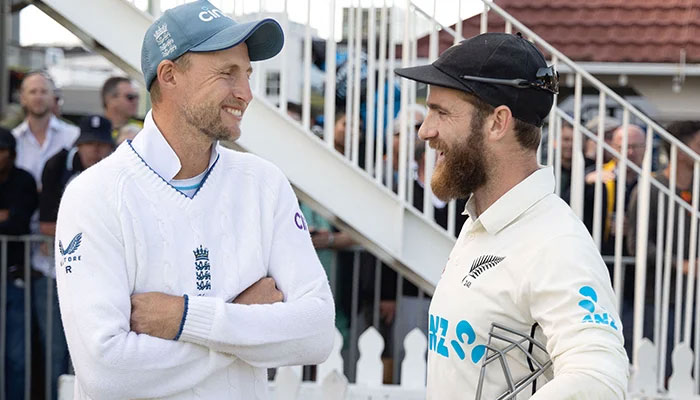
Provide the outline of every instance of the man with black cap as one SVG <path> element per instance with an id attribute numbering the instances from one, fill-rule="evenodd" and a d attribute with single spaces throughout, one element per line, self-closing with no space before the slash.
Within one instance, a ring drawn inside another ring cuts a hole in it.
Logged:
<path id="1" fill-rule="evenodd" d="M 7 255 L 0 246 L 0 260 L 7 259 L 7 284 L 0 291 L 6 291 L 6 332 L 0 333 L 5 336 L 5 370 L 1 373 L 5 374 L 5 387 L 0 387 L 0 392 L 5 392 L 5 398 L 12 399 L 22 398 L 24 392 L 25 362 L 25 338 L 30 335 L 24 331 L 24 281 L 24 243 L 9 241 L 7 245 Z M 0 235 L 16 236 L 30 234 L 30 219 L 36 209 L 38 201 L 36 182 L 30 173 L 15 166 L 16 152 L 16 140 L 11 132 L 0 127 Z"/>
<path id="2" fill-rule="evenodd" d="M 207 1 L 200 0 L 169 9 L 148 28 L 142 46 L 142 68 L 153 105 L 137 137 L 120 145 L 113 154 L 75 178 L 66 189 L 61 202 L 56 231 L 57 279 L 62 318 L 76 375 L 76 398 L 267 399 L 267 367 L 321 363 L 329 355 L 334 339 L 334 307 L 328 281 L 312 245 L 307 227 L 290 184 L 278 168 L 254 155 L 236 152 L 220 146 L 217 141 L 238 139 L 241 120 L 252 95 L 249 83 L 252 62 L 274 57 L 283 46 L 283 33 L 278 23 L 270 19 L 238 24 Z"/>
<path id="3" fill-rule="evenodd" d="M 432 399 L 492 399 L 518 392 L 517 399 L 622 399 L 626 390 L 628 362 L 623 346 L 621 326 L 605 265 L 584 225 L 555 193 L 552 168 L 539 167 L 536 157 L 543 123 L 558 89 L 557 75 L 534 45 L 519 35 L 488 33 L 463 41 L 444 52 L 432 65 L 398 69 L 397 75 L 429 84 L 428 114 L 418 133 L 439 154 L 431 184 L 434 193 L 443 200 L 469 197 L 465 212 L 469 216 L 450 255 L 430 305 L 427 398 Z"/>

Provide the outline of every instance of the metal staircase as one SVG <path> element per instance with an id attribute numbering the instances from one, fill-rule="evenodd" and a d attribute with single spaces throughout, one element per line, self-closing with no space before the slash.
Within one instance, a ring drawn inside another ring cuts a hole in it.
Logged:
<path id="1" fill-rule="evenodd" d="M 333 149 L 333 124 L 326 124 L 322 139 L 310 131 L 311 40 L 310 27 L 306 30 L 303 55 L 303 73 L 302 125 L 286 115 L 286 89 L 282 89 L 279 108 L 264 100 L 261 91 L 250 105 L 244 118 L 241 138 L 234 146 L 273 161 L 286 173 L 301 199 L 351 233 L 355 239 L 427 292 L 433 291 L 454 241 L 453 232 L 460 229 L 451 223 L 446 231 L 433 221 L 432 206 L 421 214 L 411 204 L 413 184 L 412 163 L 415 132 L 413 117 L 401 114 L 399 134 L 399 154 L 393 154 L 392 146 L 382 147 L 381 137 L 393 137 L 392 123 L 375 134 L 375 124 L 368 124 L 366 132 L 361 129 L 360 105 L 365 102 L 369 121 L 393 114 L 393 88 L 396 83 L 401 87 L 401 109 L 420 101 L 415 82 L 395 80 L 392 69 L 398 65 L 394 49 L 401 45 L 401 67 L 419 63 L 417 55 L 418 26 L 429 26 L 431 61 L 437 57 L 439 31 L 447 32 L 457 41 L 462 40 L 462 23 L 453 29 L 437 24 L 433 13 L 424 12 L 409 0 L 396 0 L 402 7 L 387 7 L 387 0 L 382 5 L 364 10 L 355 6 L 347 9 L 347 102 L 346 151 L 344 155 Z M 519 30 L 549 55 L 552 64 L 565 65 L 574 76 L 574 114 L 567 115 L 555 105 L 545 132 L 547 138 L 543 163 L 554 167 L 557 176 L 561 175 L 561 121 L 572 124 L 574 133 L 571 190 L 571 207 L 581 217 L 584 205 L 584 173 L 583 142 L 586 137 L 596 143 L 596 171 L 602 170 L 604 152 L 610 152 L 624 168 L 618 168 L 618 179 L 624 182 L 627 174 L 638 174 L 640 189 L 635 267 L 634 325 L 625 328 L 633 331 L 634 349 L 642 348 L 643 322 L 652 316 L 644 314 L 647 236 L 650 187 L 657 186 L 666 200 L 661 219 L 666 231 L 661 260 L 653 278 L 665 291 L 657 290 L 656 333 L 650 340 L 660 344 L 651 350 L 659 368 L 652 372 L 656 393 L 643 392 L 651 396 L 665 391 L 666 327 L 660 328 L 659 322 L 669 309 L 667 296 L 675 246 L 682 248 L 684 238 L 673 238 L 676 214 L 691 218 L 689 283 L 676 282 L 678 292 L 693 300 L 697 286 L 694 264 L 698 242 L 698 194 L 700 190 L 700 157 L 620 96 L 491 1 L 483 0 L 486 12 L 481 14 L 481 31 L 486 32 L 489 17 L 504 19 L 506 31 Z M 79 36 L 87 45 L 105 56 L 141 82 L 140 49 L 143 35 L 153 18 L 125 0 L 93 0 L 86 2 L 59 0 L 33 0 L 34 4 Z M 634 165 L 627 158 L 627 136 L 617 150 L 604 141 L 603 119 L 593 132 L 585 128 L 581 119 L 581 99 L 584 86 L 599 92 L 599 114 L 604 115 L 606 102 L 614 101 L 622 111 L 624 130 L 633 122 L 646 126 L 645 158 L 642 165 Z M 674 176 L 667 187 L 651 176 L 652 158 L 656 151 L 654 138 L 670 145 L 670 169 L 676 171 L 679 154 L 685 153 L 694 161 L 695 173 L 692 189 L 692 205 L 678 196 Z M 334 121 L 336 83 L 336 39 L 332 33 L 326 49 L 325 121 Z M 616 218 L 615 223 L 614 275 L 613 284 L 622 307 L 623 269 L 626 263 L 623 253 L 624 218 Z M 686 307 L 686 322 L 670 321 L 677 328 L 674 344 L 694 342 L 694 349 L 700 348 L 700 315 L 692 315 L 693 307 Z M 602 192 L 604 183 L 599 175 L 595 182 L 593 238 L 601 245 Z M 626 195 L 624 185 L 617 185 L 615 214 L 624 216 Z M 426 181 L 430 180 L 435 153 L 426 149 Z M 330 32 L 334 32 L 336 0 L 329 0 Z M 359 90 L 364 66 L 368 71 L 365 97 Z M 635 353 L 633 370 L 643 374 L 648 365 L 639 365 L 639 355 Z M 385 169 L 398 156 L 399 166 L 396 176 Z M 361 66 L 362 40 L 367 42 L 367 64 Z M 281 65 L 299 61 L 283 51 Z M 282 85 L 289 85 L 290 75 L 282 69 Z M 361 151 L 367 155 L 367 162 L 361 168 L 358 159 Z M 449 206 L 450 221 L 458 211 L 452 202 Z M 425 204 L 430 204 L 430 192 L 426 189 Z M 253 77 L 259 90 L 262 78 Z M 642 389 L 632 387 L 631 393 L 642 393 Z M 375 103 L 375 96 L 390 100 Z M 394 178 L 397 183 L 395 192 L 391 189 Z M 700 364 L 700 358 L 695 354 L 695 365 Z M 310 7 L 308 0 L 298 2 Z M 694 335 L 690 323 L 695 320 Z M 694 393 L 699 389 L 696 377 Z"/>

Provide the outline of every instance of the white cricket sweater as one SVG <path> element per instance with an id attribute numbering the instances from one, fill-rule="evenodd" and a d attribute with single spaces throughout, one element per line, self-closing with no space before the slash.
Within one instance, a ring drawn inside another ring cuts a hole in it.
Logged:
<path id="1" fill-rule="evenodd" d="M 156 127 L 149 112 L 143 129 L 132 143 L 123 143 L 112 155 L 79 175 L 66 189 L 59 211 L 56 236 L 58 294 L 65 332 L 76 373 L 75 393 L 78 399 L 121 399 L 144 398 L 190 399 L 267 399 L 267 368 L 286 365 L 322 363 L 329 354 L 334 338 L 334 305 L 328 282 L 316 255 L 292 188 L 279 169 L 258 157 L 215 146 L 207 176 L 194 198 L 188 198 L 167 183 L 180 168 L 179 160 Z M 166 340 L 130 331 L 131 294 L 152 291 L 189 296 L 185 322 L 178 340 Z M 268 305 L 242 305 L 230 303 L 238 294 L 264 276 L 272 276 L 284 295 L 284 302 Z"/>
<path id="2" fill-rule="evenodd" d="M 551 168 L 542 168 L 511 189 L 480 215 L 466 221 L 435 291 L 430 308 L 427 395 L 430 400 L 474 399 L 484 358 L 491 353 L 486 351 L 492 324 L 498 323 L 526 335 L 533 334 L 544 345 L 553 362 L 553 368 L 518 395 L 517 399 L 547 400 L 584 399 L 609 400 L 624 398 L 628 379 L 628 361 L 623 346 L 622 325 L 615 307 L 615 299 L 607 270 L 586 228 L 567 205 L 553 193 L 554 177 Z M 482 400 L 497 399 L 507 388 L 501 363 L 496 361 L 486 366 Z M 516 348 L 507 353 L 506 359 L 515 382 L 525 377 L 532 371 L 524 353 Z M 490 346 L 503 350 L 508 344 L 494 338 Z M 476 215 L 471 199 L 466 206 L 468 215 Z M 535 351 L 541 362 L 543 353 Z M 513 334 L 497 331 L 512 338 Z"/>

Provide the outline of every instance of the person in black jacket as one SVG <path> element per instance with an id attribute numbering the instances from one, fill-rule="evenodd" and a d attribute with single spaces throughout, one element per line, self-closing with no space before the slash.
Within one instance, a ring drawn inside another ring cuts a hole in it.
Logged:
<path id="1" fill-rule="evenodd" d="M 4 246 L 0 246 L 0 260 L 7 259 L 7 283 L 1 290 L 6 290 L 7 300 L 6 319 L 5 388 L 0 389 L 5 391 L 5 397 L 11 399 L 22 398 L 24 389 L 24 371 L 25 367 L 24 344 L 24 281 L 24 248 L 23 243 L 16 241 L 8 241 L 5 254 Z M 29 172 L 15 167 L 16 149 L 16 140 L 10 131 L 0 128 L 0 235 L 18 236 L 30 233 L 30 219 L 38 204 L 37 184 Z"/>

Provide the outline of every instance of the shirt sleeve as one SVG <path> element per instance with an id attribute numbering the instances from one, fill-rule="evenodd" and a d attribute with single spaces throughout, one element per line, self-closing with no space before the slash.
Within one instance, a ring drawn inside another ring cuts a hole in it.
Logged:
<path id="1" fill-rule="evenodd" d="M 623 346 L 622 325 L 615 306 L 615 298 L 606 268 L 593 243 L 583 242 L 577 235 L 569 235 L 549 241 L 540 253 L 542 258 L 536 267 L 538 271 L 530 271 L 528 275 L 538 277 L 528 281 L 524 290 L 525 301 L 530 304 L 531 315 L 540 326 L 547 339 L 547 351 L 553 362 L 553 379 L 532 397 L 533 400 L 556 398 L 561 399 L 623 399 L 628 379 L 628 360 Z"/>
<path id="2" fill-rule="evenodd" d="M 284 295 L 284 301 L 273 304 L 257 305 L 246 305 L 227 303 L 218 298 L 193 296 L 189 298 L 189 303 L 180 340 L 201 344 L 216 350 L 232 354 L 257 367 L 278 367 L 284 365 L 317 364 L 323 362 L 330 353 L 334 338 L 334 304 L 327 278 L 312 245 L 306 224 L 291 186 L 280 172 L 275 192 L 274 215 L 271 221 L 272 231 L 269 247 L 268 262 L 268 275 L 274 279 L 279 289 Z"/>
<path id="3" fill-rule="evenodd" d="M 86 171 L 68 186 L 59 210 L 56 237 L 56 270 L 61 315 L 68 345 L 77 376 L 82 388 L 91 398 L 100 399 L 149 398 L 167 396 L 188 389 L 204 380 L 215 371 L 230 365 L 235 358 L 195 344 L 165 340 L 130 331 L 131 288 L 122 228 L 118 213 L 117 184 L 92 171 Z"/>

